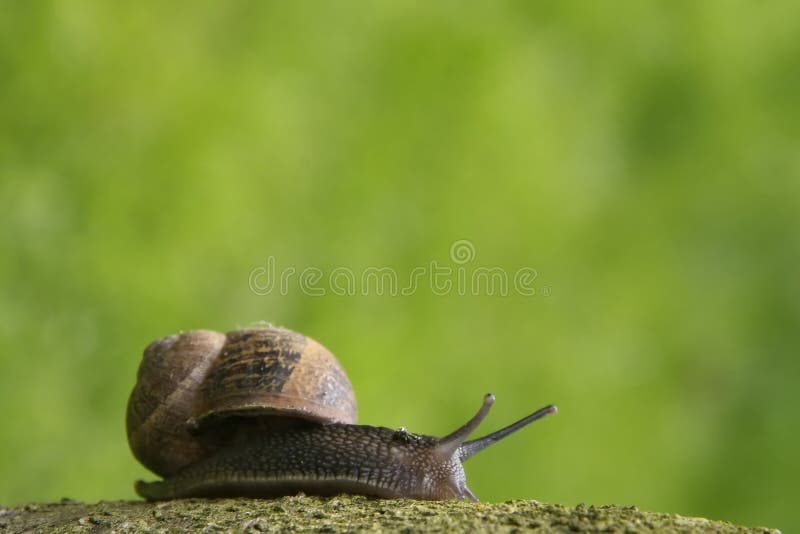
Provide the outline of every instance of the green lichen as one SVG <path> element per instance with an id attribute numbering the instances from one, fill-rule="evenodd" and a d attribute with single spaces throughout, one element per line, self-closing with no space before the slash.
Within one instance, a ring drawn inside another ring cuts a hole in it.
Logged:
<path id="1" fill-rule="evenodd" d="M 134 502 L 104 502 L 89 504 L 67 501 L 50 504 L 30 504 L 16 508 L 0 509 L 0 530 L 75 532 L 99 531 L 138 532 L 162 532 L 191 529 L 207 532 L 339 532 L 372 531 L 430 532 L 467 531 L 509 532 L 528 530 L 544 532 L 707 532 L 731 533 L 748 532 L 779 532 L 765 528 L 747 528 L 720 521 L 641 511 L 634 507 L 578 505 L 574 508 L 528 500 L 519 500 L 502 503 L 482 503 L 372 499 L 358 496 L 319 498 L 300 495 L 271 500 L 241 499 L 188 499 L 156 503 Z"/>

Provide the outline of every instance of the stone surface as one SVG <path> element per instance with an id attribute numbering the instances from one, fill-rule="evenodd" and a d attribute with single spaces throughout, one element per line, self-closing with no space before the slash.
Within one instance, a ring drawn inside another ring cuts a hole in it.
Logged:
<path id="1" fill-rule="evenodd" d="M 510 532 L 532 529 L 543 532 L 721 532 L 779 532 L 765 528 L 747 528 L 720 521 L 641 511 L 634 507 L 598 506 L 569 507 L 520 500 L 503 503 L 485 503 L 382 500 L 348 496 L 321 498 L 300 495 L 271 500 L 237 499 L 192 499 L 153 503 L 127 501 L 87 504 L 66 500 L 51 504 L 30 504 L 14 508 L 0 508 L 0 531 L 117 532 L 161 532 L 191 529 L 206 532 L 236 531 L 241 532 L 275 532 L 279 531 L 336 532 L 375 531 L 428 532 L 471 531 Z"/>

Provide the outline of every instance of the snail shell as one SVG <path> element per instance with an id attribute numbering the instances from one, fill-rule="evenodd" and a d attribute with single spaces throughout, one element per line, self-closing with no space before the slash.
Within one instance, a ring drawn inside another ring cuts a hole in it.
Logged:
<path id="1" fill-rule="evenodd" d="M 357 420 L 356 402 L 351 384 L 343 368 L 330 352 L 314 340 L 290 330 L 279 328 L 244 328 L 224 334 L 207 330 L 192 331 L 159 339 L 147 346 L 138 374 L 138 379 L 128 403 L 127 428 L 130 446 L 137 459 L 156 474 L 167 477 L 204 458 L 235 438 L 238 430 L 254 420 L 274 427 L 275 421 L 294 422 L 340 423 L 355 424 Z"/>

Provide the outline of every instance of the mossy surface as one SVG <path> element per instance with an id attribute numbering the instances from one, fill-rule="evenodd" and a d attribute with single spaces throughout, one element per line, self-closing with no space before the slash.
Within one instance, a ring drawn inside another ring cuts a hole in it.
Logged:
<path id="1" fill-rule="evenodd" d="M 765 528 L 747 528 L 720 521 L 641 511 L 635 507 L 589 506 L 566 507 L 529 500 L 518 500 L 501 503 L 436 502 L 401 500 L 379 500 L 362 497 L 340 496 L 332 498 L 319 498 L 300 495 L 271 500 L 235 499 L 206 500 L 192 499 L 153 503 L 125 501 L 88 504 L 67 501 L 50 504 L 32 504 L 8 509 L 0 508 L 0 531 L 55 531 L 60 532 L 113 531 L 172 531 L 189 529 L 208 532 L 265 532 L 288 531 L 333 532 L 376 531 L 429 532 L 471 531 L 508 532 L 531 529 L 543 532 L 779 532 Z"/>

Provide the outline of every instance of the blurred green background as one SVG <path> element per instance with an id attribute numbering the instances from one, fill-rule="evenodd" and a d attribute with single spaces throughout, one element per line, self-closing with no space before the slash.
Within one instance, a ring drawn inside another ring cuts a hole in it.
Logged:
<path id="1" fill-rule="evenodd" d="M 423 3 L 245 2 L 142 3 L 72 2 L 3 2 L 0 6 L 0 393 L 0 502 L 7 505 L 33 500 L 134 498 L 132 480 L 153 477 L 128 453 L 123 414 L 143 348 L 151 339 L 193 328 L 229 329 L 266 319 L 317 338 L 339 356 L 356 387 L 362 422 L 443 435 L 472 415 L 487 390 L 499 399 L 482 432 L 488 432 L 552 401 L 562 410 L 467 463 L 471 489 L 485 501 L 526 498 L 569 504 L 637 504 L 640 508 L 797 530 L 800 523 L 789 507 L 798 482 L 800 248 L 800 5 L 793 2 L 629 2 L 606 5 L 578 2 Z M 412 295 L 335 295 L 323 276 L 327 296 L 309 296 L 295 283 L 266 295 L 251 290 L 251 274 L 273 257 L 277 269 L 392 268 L 402 283 L 417 266 L 534 268 L 536 295 L 437 294 L 424 282 Z M 449 248 L 458 239 L 468 239 L 476 257 L 464 264 L 453 263 Z"/>

